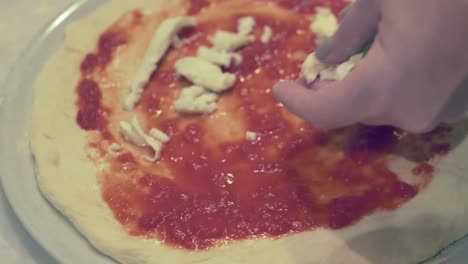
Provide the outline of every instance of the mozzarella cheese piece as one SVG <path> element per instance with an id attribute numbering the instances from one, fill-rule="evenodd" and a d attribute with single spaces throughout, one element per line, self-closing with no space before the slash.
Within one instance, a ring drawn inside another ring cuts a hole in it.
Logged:
<path id="1" fill-rule="evenodd" d="M 301 75 L 302 78 L 308 83 L 310 83 L 316 80 L 319 76 L 322 71 L 326 70 L 329 66 L 321 62 L 316 56 L 315 52 L 308 56 L 302 66 Z"/>
<path id="2" fill-rule="evenodd" d="M 178 16 L 180 17 L 175 17 L 169 18 L 162 22 L 151 41 L 130 86 L 130 93 L 125 98 L 123 108 L 127 111 L 132 111 L 135 106 L 139 101 L 142 93 L 153 71 L 157 70 L 157 65 L 171 45 L 177 39 L 177 33 L 182 29 L 188 27 L 192 27 L 196 25 L 196 20 L 191 17 Z"/>
<path id="3" fill-rule="evenodd" d="M 196 57 L 186 57 L 176 62 L 175 67 L 177 73 L 183 76 L 189 80 L 196 85 L 203 87 L 211 91 L 216 92 L 222 92 L 231 88 L 235 84 L 236 80 L 236 75 L 229 73 L 223 73 L 220 68 L 216 65 L 212 63 Z"/>
<path id="4" fill-rule="evenodd" d="M 154 154 L 153 156 L 144 156 L 145 159 L 151 162 L 157 161 L 160 157 L 163 145 L 169 141 L 169 137 L 163 132 L 155 128 L 151 129 L 149 135 L 145 134 L 139 122 L 136 117 L 133 117 L 131 123 L 128 123 L 124 121 L 120 122 L 120 132 L 124 139 L 129 142 L 139 147 L 149 147 L 153 150 Z"/>
<path id="5" fill-rule="evenodd" d="M 174 104 L 175 110 L 181 113 L 196 114 L 209 114 L 217 110 L 218 93 L 228 90 L 236 83 L 236 75 L 229 73 L 223 73 L 221 66 L 228 67 L 233 64 L 238 65 L 242 63 L 243 57 L 239 54 L 233 52 L 255 41 L 255 37 L 251 35 L 254 29 L 256 22 L 252 16 L 243 17 L 238 20 L 238 33 L 234 33 L 225 31 L 217 31 L 211 40 L 213 47 L 199 47 L 197 51 L 197 57 L 186 57 L 176 62 L 175 67 L 177 73 L 192 82 L 194 86 L 183 89 L 179 97 Z"/>
<path id="6" fill-rule="evenodd" d="M 145 135 L 136 117 L 134 117 L 130 123 L 123 121 L 120 122 L 120 130 L 121 134 L 125 140 L 139 147 L 143 147 L 147 146 L 146 140 L 145 139 Z"/>
<path id="7" fill-rule="evenodd" d="M 116 143 L 112 143 L 109 147 L 109 152 L 120 152 L 122 150 L 122 146 L 121 145 Z"/>
<path id="8" fill-rule="evenodd" d="M 304 63 L 302 69 L 301 76 L 308 84 L 318 79 L 323 80 L 343 80 L 362 59 L 364 55 L 361 53 L 353 56 L 347 61 L 337 66 L 333 65 L 328 65 L 323 63 L 317 59 L 315 53 L 311 53 L 308 57 Z"/>
<path id="9" fill-rule="evenodd" d="M 310 31 L 316 35 L 316 41 L 318 45 L 324 40 L 331 37 L 338 29 L 339 23 L 338 25 L 338 20 L 331 10 L 330 8 L 318 7 L 316 10 L 316 14 L 314 20 L 310 26 Z"/>
<path id="10" fill-rule="evenodd" d="M 273 31 L 271 27 L 269 26 L 264 26 L 263 32 L 260 39 L 262 43 L 266 44 L 269 43 L 273 35 Z"/>
<path id="11" fill-rule="evenodd" d="M 258 134 L 255 132 L 250 131 L 246 132 L 246 140 L 251 141 L 257 141 L 258 139 Z"/>
<path id="12" fill-rule="evenodd" d="M 255 37 L 251 35 L 245 35 L 224 31 L 217 31 L 213 37 L 211 41 L 215 49 L 223 51 L 231 52 L 237 50 L 250 44 L 255 41 Z"/>
<path id="13" fill-rule="evenodd" d="M 321 72 L 320 73 L 320 79 L 323 80 L 343 80 L 352 70 L 363 57 L 363 54 L 358 54 L 353 56 L 349 59 L 349 60 L 337 66 L 331 66 Z"/>
<path id="14" fill-rule="evenodd" d="M 198 49 L 197 53 L 197 57 L 211 63 L 222 66 L 227 67 L 228 67 L 233 63 L 237 65 L 241 63 L 242 61 L 242 56 L 239 54 L 222 51 L 202 46 Z"/>
<path id="15" fill-rule="evenodd" d="M 204 88 L 199 86 L 189 86 L 191 87 L 184 88 L 181 92 L 178 99 L 176 100 L 174 105 L 177 112 L 181 113 L 192 114 L 209 114 L 215 112 L 217 109 L 217 101 L 219 97 L 217 94 L 210 92 Z"/>
<path id="16" fill-rule="evenodd" d="M 246 16 L 248 17 L 243 17 L 238 20 L 238 33 L 242 35 L 248 35 L 252 33 L 256 24 L 256 22 L 254 18 L 250 16 Z"/>
<path id="17" fill-rule="evenodd" d="M 302 66 L 301 76 L 308 84 L 318 79 L 323 80 L 343 80 L 363 57 L 363 53 L 353 56 L 347 61 L 339 65 L 328 65 L 318 60 L 315 53 L 311 53 L 307 58 Z M 316 15 L 310 29 L 317 37 L 317 44 L 320 45 L 321 41 L 332 36 L 338 30 L 338 20 L 329 8 L 318 7 L 316 10 Z"/>
<path id="18" fill-rule="evenodd" d="M 169 136 L 160 130 L 155 128 L 152 128 L 150 131 L 149 135 L 153 138 L 161 142 L 161 143 L 165 143 L 169 142 L 170 139 Z"/>

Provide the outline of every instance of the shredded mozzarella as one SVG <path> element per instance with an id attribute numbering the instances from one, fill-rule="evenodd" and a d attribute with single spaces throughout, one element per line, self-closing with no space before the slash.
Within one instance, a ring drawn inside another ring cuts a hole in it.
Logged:
<path id="1" fill-rule="evenodd" d="M 271 27 L 269 26 L 265 26 L 263 30 L 263 31 L 262 35 L 260 39 L 262 43 L 266 44 L 269 43 L 273 35 L 273 31 Z"/>
<path id="2" fill-rule="evenodd" d="M 338 20 L 331 10 L 330 8 L 318 7 L 316 10 L 316 14 L 313 22 L 310 27 L 311 32 L 315 34 L 316 38 L 317 44 L 319 44 L 324 40 L 331 37 L 337 30 L 339 25 Z"/>
<path id="3" fill-rule="evenodd" d="M 193 86 L 182 89 L 178 99 L 174 103 L 175 108 L 179 113 L 196 114 L 209 114 L 217 110 L 217 101 L 219 96 L 217 94 L 210 92 L 204 88 L 199 86 Z"/>
<path id="4" fill-rule="evenodd" d="M 196 25 L 195 18 L 181 16 L 179 17 L 174 17 L 167 19 L 161 23 L 149 45 L 137 71 L 132 81 L 130 88 L 130 93 L 125 98 L 123 108 L 127 111 L 132 111 L 135 106 L 140 100 L 142 94 L 152 72 L 156 70 L 159 62 L 171 45 L 177 39 L 177 33 L 182 29 L 186 27 L 191 27 Z"/>
<path id="5" fill-rule="evenodd" d="M 186 57 L 176 62 L 175 68 L 177 73 L 183 76 L 189 80 L 196 85 L 203 87 L 211 91 L 216 92 L 221 92 L 229 89 L 233 86 L 236 81 L 236 75 L 229 73 L 223 73 L 219 66 L 196 57 Z"/>
<path id="6" fill-rule="evenodd" d="M 154 154 L 152 157 L 148 156 L 144 156 L 145 159 L 151 162 L 157 161 L 160 157 L 163 145 L 169 141 L 169 136 L 163 132 L 155 128 L 152 128 L 149 135 L 145 134 L 137 118 L 133 117 L 130 124 L 124 121 L 120 121 L 120 132 L 125 140 L 139 147 L 149 147 L 153 150 Z"/>
<path id="7" fill-rule="evenodd" d="M 217 31 L 213 37 L 211 41 L 214 48 L 218 50 L 231 52 L 237 50 L 250 44 L 255 41 L 255 37 L 250 35 L 243 35 L 225 31 Z"/>
<path id="8" fill-rule="evenodd" d="M 246 16 L 248 17 L 243 17 L 238 20 L 238 33 L 242 35 L 248 35 L 252 33 L 256 24 L 256 23 L 255 19 L 251 16 Z"/>

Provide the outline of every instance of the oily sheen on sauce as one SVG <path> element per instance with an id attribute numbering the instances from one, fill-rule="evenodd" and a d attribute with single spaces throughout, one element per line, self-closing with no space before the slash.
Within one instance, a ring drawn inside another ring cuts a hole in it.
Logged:
<path id="1" fill-rule="evenodd" d="M 297 79 L 304 56 L 315 49 L 313 37 L 309 31 L 310 16 L 317 6 L 330 6 L 336 14 L 347 4 L 342 1 L 307 0 L 273 1 L 262 0 L 257 2 L 275 4 L 285 10 L 286 14 L 279 19 L 273 15 L 244 12 L 234 12 L 216 20 L 203 22 L 194 29 L 186 30 L 180 34 L 185 44 L 179 49 L 172 49 L 152 76 L 137 110 L 144 113 L 150 126 L 159 128 L 171 137 L 158 164 L 162 164 L 171 171 L 170 176 L 159 170 L 142 170 L 140 158 L 128 151 L 115 156 L 105 155 L 111 166 L 102 178 L 102 196 L 114 213 L 117 220 L 133 235 L 162 240 L 172 246 L 193 250 L 205 249 L 234 240 L 268 237 L 276 238 L 288 234 L 322 228 L 338 229 L 350 226 L 363 217 L 379 210 L 394 210 L 417 195 L 430 181 L 434 170 L 431 161 L 437 156 L 446 154 L 450 147 L 447 140 L 452 130 L 448 127 L 442 127 L 424 136 L 410 136 L 390 127 L 370 127 L 360 126 L 327 132 L 320 131 L 289 113 L 274 99 L 270 89 L 275 82 L 281 79 Z M 257 21 L 256 34 L 258 38 L 264 25 L 270 25 L 275 35 L 268 44 L 258 42 L 242 50 L 243 64 L 224 69 L 240 77 L 233 90 L 224 95 L 220 103 L 221 109 L 237 121 L 214 126 L 209 116 L 186 116 L 175 114 L 169 109 L 178 91 L 189 83 L 176 77 L 173 66 L 177 58 L 194 54 L 199 45 L 209 45 L 208 36 L 220 29 L 235 31 L 238 17 L 253 15 Z M 101 35 L 95 52 L 85 55 L 80 68 L 83 77 L 77 86 L 77 123 L 82 130 L 99 132 L 102 142 L 111 142 L 121 136 L 113 134 L 109 128 L 113 110 L 102 103 L 103 94 L 96 76 L 103 74 L 119 48 L 131 43 L 130 32 L 145 19 L 139 11 L 132 11 L 134 24 L 125 28 L 113 26 Z M 421 181 L 413 185 L 403 182 L 389 167 L 390 153 L 409 152 L 419 162 L 411 173 Z M 192 1 L 188 13 L 194 15 L 206 8 L 220 8 L 210 1 Z M 229 140 L 212 137 L 218 131 L 231 131 L 238 135 Z M 246 131 L 255 131 L 260 137 L 257 141 L 249 141 L 240 135 Z M 105 149 L 98 144 L 90 144 L 88 148 L 96 148 L 105 153 Z M 245 130 L 235 132 L 238 121 Z M 112 177 L 122 173 L 127 177 Z"/>

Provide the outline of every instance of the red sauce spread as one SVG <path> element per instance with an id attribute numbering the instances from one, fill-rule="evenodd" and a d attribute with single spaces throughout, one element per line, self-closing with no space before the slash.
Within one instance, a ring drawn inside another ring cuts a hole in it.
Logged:
<path id="1" fill-rule="evenodd" d="M 315 48 L 306 13 L 310 13 L 319 5 L 332 6 L 336 13 L 346 4 L 342 1 L 293 0 L 289 1 L 271 1 L 286 9 L 281 17 L 256 12 L 244 11 L 228 13 L 220 19 L 203 21 L 194 29 L 180 34 L 186 43 L 181 47 L 170 51 L 152 76 L 137 110 L 145 115 L 147 128 L 156 127 L 167 133 L 171 138 L 164 148 L 161 160 L 154 164 L 143 163 L 133 152 L 105 156 L 112 168 L 103 175 L 101 182 L 103 197 L 113 211 L 115 216 L 132 235 L 158 239 L 177 247 L 188 249 L 205 249 L 232 240 L 250 239 L 258 237 L 274 237 L 320 228 L 337 229 L 347 227 L 378 210 L 394 210 L 415 196 L 427 185 L 431 178 L 412 184 L 405 183 L 388 167 L 392 155 L 405 155 L 419 164 L 410 175 L 416 179 L 422 174 L 433 174 L 432 162 L 437 155 L 446 154 L 450 146 L 447 139 L 451 131 L 450 127 L 442 127 L 424 136 L 411 136 L 391 127 L 375 127 L 357 126 L 329 132 L 320 131 L 289 113 L 274 98 L 270 89 L 279 79 L 297 79 L 304 57 Z M 257 22 L 255 36 L 260 37 L 264 25 L 272 26 L 274 34 L 269 44 L 257 42 L 240 51 L 244 59 L 242 64 L 224 70 L 237 74 L 239 81 L 232 90 L 224 94 L 219 103 L 220 110 L 212 116 L 185 116 L 173 112 L 171 106 L 181 88 L 190 84 L 175 75 L 173 65 L 179 58 L 195 54 L 199 45 L 209 45 L 208 37 L 220 29 L 234 31 L 239 17 L 252 14 Z M 103 96 L 97 83 L 85 77 L 98 69 L 104 69 L 111 60 L 116 47 L 123 44 L 125 33 L 112 31 L 102 35 L 97 52 L 86 56 L 81 66 L 83 79 L 77 87 L 78 103 L 78 123 L 84 130 L 98 130 L 105 136 L 111 133 L 108 125 L 101 123 L 103 107 L 100 101 Z M 190 14 L 196 14 L 208 1 L 191 1 Z M 245 131 L 255 131 L 259 138 L 255 142 L 245 139 Z"/>
<path id="2" fill-rule="evenodd" d="M 422 163 L 420 164 L 412 170 L 412 172 L 414 175 L 431 174 L 434 172 L 434 167 L 430 164 L 426 163 Z"/>
<path id="3" fill-rule="evenodd" d="M 87 55 L 81 64 L 81 72 L 84 74 L 88 74 L 92 73 L 96 70 L 106 68 L 107 64 L 111 62 L 113 53 L 117 47 L 126 43 L 126 38 L 124 34 L 120 31 L 115 32 L 109 31 L 102 34 L 99 40 L 98 45 L 98 52 Z M 137 18 L 139 13 L 136 13 Z"/>
<path id="4" fill-rule="evenodd" d="M 300 13 L 305 13 L 307 14 L 314 13 L 317 6 L 324 7 L 328 7 L 332 9 L 337 14 L 345 7 L 349 4 L 349 1 L 345 1 L 341 0 L 337 1 L 333 0 L 277 0 L 278 4 L 283 7 L 293 10 Z"/>
<path id="5" fill-rule="evenodd" d="M 208 6 L 209 6 L 210 2 L 207 0 L 191 0 L 190 3 L 190 7 L 187 13 L 189 15 L 195 15 L 199 13 L 202 9 Z"/>
<path id="6" fill-rule="evenodd" d="M 102 96 L 99 88 L 96 82 L 92 80 L 84 79 L 79 83 L 77 88 L 77 92 L 79 99 L 78 103 L 79 109 L 77 116 L 77 121 L 81 128 L 85 130 L 94 130 L 99 128 L 101 119 L 100 110 L 100 101 Z"/>

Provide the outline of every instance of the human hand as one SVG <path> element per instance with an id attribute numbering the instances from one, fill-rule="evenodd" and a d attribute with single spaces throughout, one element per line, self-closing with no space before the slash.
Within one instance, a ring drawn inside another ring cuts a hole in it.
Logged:
<path id="1" fill-rule="evenodd" d="M 316 81 L 310 90 L 302 81 L 286 81 L 278 83 L 273 90 L 275 95 L 289 110 L 320 128 L 336 128 L 358 123 L 374 125 L 394 125 L 407 131 L 417 133 L 429 131 L 442 122 L 452 122 L 462 118 L 468 109 L 468 0 L 452 0 L 448 1 L 434 0 L 357 0 L 346 15 L 335 35 L 317 50 L 317 57 L 326 64 L 340 64 L 363 49 L 369 42 L 374 41 L 368 54 L 343 81 Z"/>

